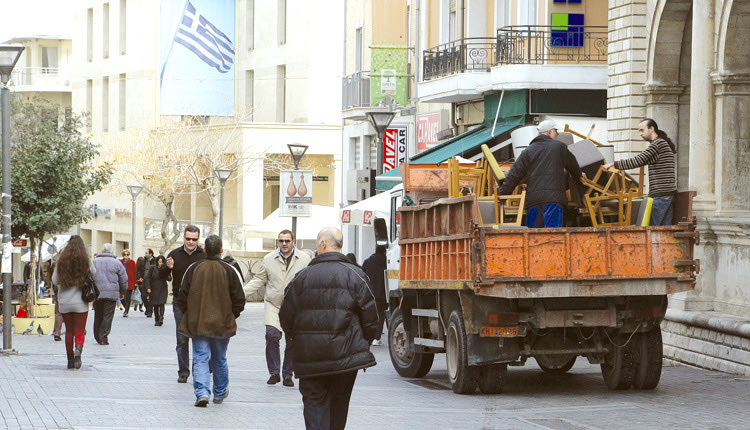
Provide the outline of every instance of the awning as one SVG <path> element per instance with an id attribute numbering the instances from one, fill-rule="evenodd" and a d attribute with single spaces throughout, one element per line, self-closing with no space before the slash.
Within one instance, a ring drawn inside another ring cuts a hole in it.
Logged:
<path id="1" fill-rule="evenodd" d="M 367 226 L 372 227 L 375 218 L 383 218 L 388 222 L 390 217 L 391 201 L 391 192 L 383 192 L 345 207 L 340 210 L 340 218 L 342 225 L 359 226 Z M 404 187 L 402 185 L 397 185 L 393 188 L 393 192 Z"/>
<path id="2" fill-rule="evenodd" d="M 396 185 L 402 183 L 402 177 L 399 168 L 396 168 L 375 177 L 376 183 L 376 191 L 387 191 L 391 189 Z"/>

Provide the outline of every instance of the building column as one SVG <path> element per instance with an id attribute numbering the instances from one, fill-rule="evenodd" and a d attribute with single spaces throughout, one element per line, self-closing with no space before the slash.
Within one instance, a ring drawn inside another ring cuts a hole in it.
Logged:
<path id="1" fill-rule="evenodd" d="M 695 214 L 701 219 L 710 216 L 716 209 L 714 174 L 716 168 L 715 163 L 714 120 L 714 90 L 711 75 L 713 71 L 714 57 L 714 0 L 693 0 L 692 15 L 691 86 L 690 121 L 690 151 L 689 164 L 690 168 L 689 187 L 698 193 L 693 204 Z"/>
<path id="2" fill-rule="evenodd" d="M 649 82 L 644 87 L 646 110 L 646 116 L 655 120 L 661 129 L 668 133 L 678 146 L 677 161 L 677 180 L 678 190 L 687 190 L 689 177 L 689 158 L 688 131 L 681 129 L 679 125 L 680 113 L 680 97 L 685 93 L 686 85 L 671 85 Z"/>

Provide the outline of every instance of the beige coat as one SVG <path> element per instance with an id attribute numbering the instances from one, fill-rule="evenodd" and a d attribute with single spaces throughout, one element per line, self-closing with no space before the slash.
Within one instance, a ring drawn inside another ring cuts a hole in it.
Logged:
<path id="1" fill-rule="evenodd" d="M 284 296 L 284 290 L 298 272 L 307 267 L 311 259 L 305 251 L 295 249 L 294 253 L 287 269 L 283 259 L 277 249 L 269 253 L 264 257 L 261 269 L 244 288 L 246 299 L 265 285 L 266 288 L 264 298 L 265 324 L 276 328 L 281 331 L 281 327 L 279 319 L 279 312 Z"/>

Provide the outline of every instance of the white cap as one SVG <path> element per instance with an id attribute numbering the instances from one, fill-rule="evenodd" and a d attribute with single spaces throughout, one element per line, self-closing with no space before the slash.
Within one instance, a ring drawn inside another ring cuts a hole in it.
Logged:
<path id="1" fill-rule="evenodd" d="M 555 129 L 557 129 L 557 126 L 554 120 L 545 120 L 538 124 L 537 128 L 539 133 L 545 133 L 550 130 Z"/>

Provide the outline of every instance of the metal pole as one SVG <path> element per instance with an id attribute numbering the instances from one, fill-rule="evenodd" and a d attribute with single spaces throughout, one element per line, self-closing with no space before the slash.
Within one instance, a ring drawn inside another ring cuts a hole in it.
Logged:
<path id="1" fill-rule="evenodd" d="M 224 209 L 225 187 L 225 182 L 221 180 L 220 202 L 220 206 L 219 229 L 219 236 L 223 241 L 223 225 Z"/>
<path id="2" fill-rule="evenodd" d="M 131 220 L 132 218 L 131 235 L 131 246 L 130 244 L 131 252 L 131 257 L 137 260 L 135 247 L 136 245 L 136 197 L 132 197 L 132 213 Z"/>
<path id="3" fill-rule="evenodd" d="M 383 164 L 384 138 L 383 137 L 384 131 L 383 134 L 379 133 L 378 134 L 376 142 L 377 147 L 376 148 L 376 158 L 377 156 L 376 165 L 376 171 L 377 175 L 381 175 L 383 172 Z"/>
<path id="4" fill-rule="evenodd" d="M 11 159 L 10 136 L 10 90 L 4 82 L 0 91 L 0 102 L 2 109 L 2 213 L 2 242 L 4 252 L 11 239 Z M 12 346 L 12 278 L 12 272 L 7 273 L 3 270 L 2 276 L 3 286 L 3 313 L 4 317 L 3 328 L 3 354 L 13 353 Z M 4 254 L 3 258 L 8 258 Z"/>
<path id="5" fill-rule="evenodd" d="M 298 217 L 294 216 L 292 218 L 292 237 L 296 239 L 296 232 L 297 222 L 297 218 Z"/>

